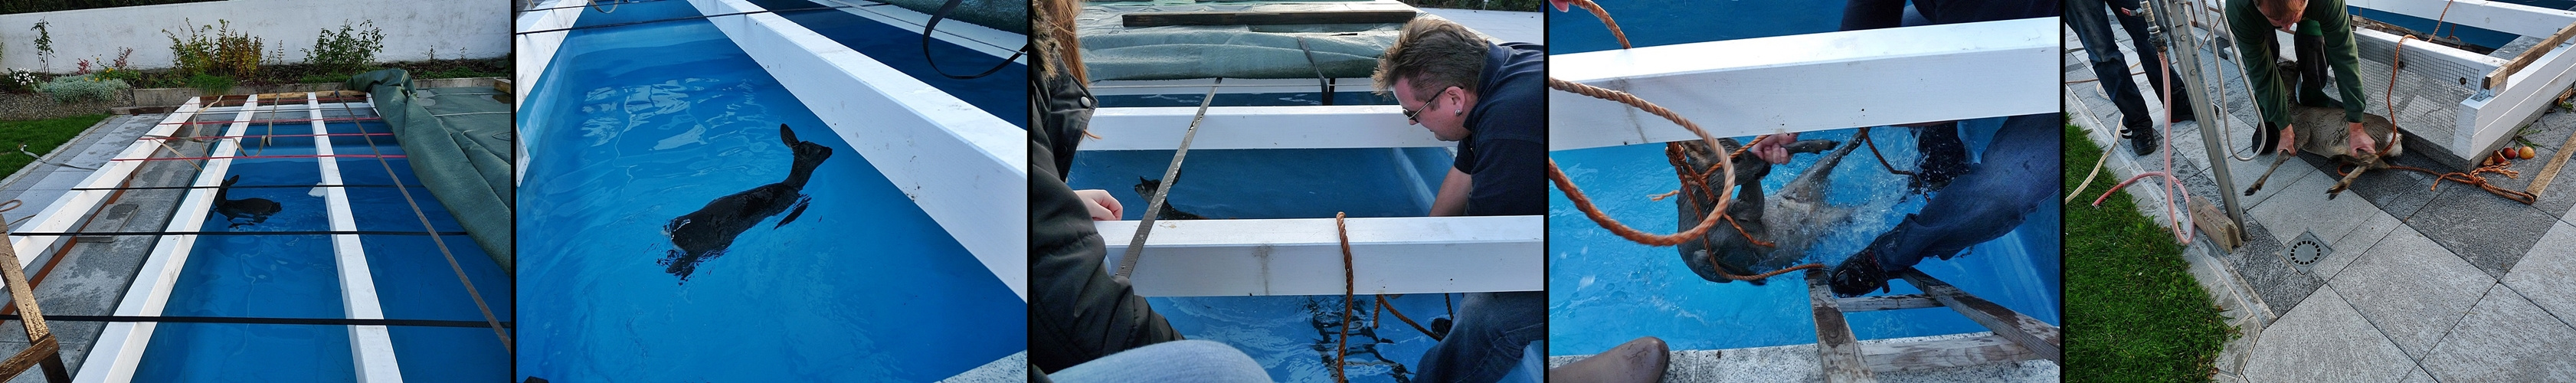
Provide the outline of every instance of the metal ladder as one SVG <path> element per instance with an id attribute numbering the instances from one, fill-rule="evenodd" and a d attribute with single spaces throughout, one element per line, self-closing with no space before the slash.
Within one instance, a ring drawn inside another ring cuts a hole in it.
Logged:
<path id="1" fill-rule="evenodd" d="M 1825 379 L 1830 382 L 1873 382 L 1875 372 L 1951 367 L 2045 359 L 2062 364 L 2060 329 L 1992 302 L 1973 296 L 1951 285 L 1915 270 L 1905 270 L 1898 275 L 1924 292 L 1920 294 L 1843 298 L 1834 297 L 1828 285 L 1826 271 L 1810 269 L 1805 272 L 1816 323 L 1819 356 Z M 1962 339 L 1910 342 L 1864 346 L 1859 343 L 1846 322 L 1845 313 L 1871 311 L 1929 308 L 1946 307 L 1991 330 L 1992 334 Z"/>

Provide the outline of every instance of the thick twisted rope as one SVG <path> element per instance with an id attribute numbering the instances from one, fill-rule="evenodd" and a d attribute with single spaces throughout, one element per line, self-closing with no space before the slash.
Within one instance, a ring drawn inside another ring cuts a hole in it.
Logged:
<path id="1" fill-rule="evenodd" d="M 1548 164 L 1548 176 L 1555 186 L 1566 193 L 1568 199 L 1598 225 L 1626 239 L 1651 246 L 1673 246 L 1696 239 L 1705 241 L 1704 235 L 1719 219 L 1724 218 L 1750 241 L 1766 247 L 1775 245 L 1754 238 L 1725 213 L 1732 202 L 1736 178 L 1732 158 L 1744 154 L 1746 147 L 1728 149 L 1703 129 L 1675 112 L 1627 93 L 1550 77 L 1547 81 L 1549 88 L 1628 105 L 1666 119 L 1692 132 L 1713 151 L 1727 153 L 1718 163 L 1724 174 L 1721 188 L 1709 193 L 1716 195 L 1715 207 L 1693 227 L 1668 235 L 1650 234 L 1624 225 L 1596 207 L 1562 171 L 1551 158 Z M 1605 24 L 1624 49 L 1631 48 L 1625 36 L 1605 10 L 1588 0 L 1568 0 L 1590 11 Z M 1764 279 L 1791 271 L 1825 267 L 1820 263 L 1808 263 L 1752 276 L 1737 276 L 1717 267 L 1717 274 L 1735 280 L 1751 281 Z M 1697 185 L 1706 191 L 1705 174 L 1694 174 L 1678 163 L 1678 157 L 1674 157 L 1677 173 L 1685 185 Z M 1714 265 L 1715 252 L 1703 252 Z M 1756 137 L 1757 143 L 1765 137 Z"/>

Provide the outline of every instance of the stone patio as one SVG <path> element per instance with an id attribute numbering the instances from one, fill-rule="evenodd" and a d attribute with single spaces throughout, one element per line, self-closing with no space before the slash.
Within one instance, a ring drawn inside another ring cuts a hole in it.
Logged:
<path id="1" fill-rule="evenodd" d="M 2324 193 L 2337 179 L 2329 159 L 2303 154 L 2277 171 L 2258 194 L 2238 197 L 2248 243 L 2236 249 L 2218 249 L 2201 235 L 2185 251 L 2194 273 L 2244 336 L 2227 344 L 2213 378 L 2224 381 L 2576 381 L 2576 301 L 2576 208 L 2576 166 L 2564 166 L 2536 205 L 2523 205 L 2466 185 L 2407 171 L 2376 171 L 2362 175 L 2342 197 L 2329 199 Z M 2246 145 L 2254 117 L 2236 63 L 2202 62 L 2202 72 L 2225 77 L 2230 117 L 2204 112 L 2202 121 L 2174 124 L 2171 144 L 2149 156 L 2134 156 L 2126 140 L 2117 138 L 2118 111 L 2100 88 L 2072 31 L 2065 32 L 2066 113 L 2096 143 L 2113 149 L 2104 167 L 2117 178 L 2164 169 L 2163 153 L 2171 151 L 2174 171 L 2192 196 L 2218 205 L 2220 193 L 2240 193 L 2276 158 L 2268 153 L 2243 162 L 2222 158 L 2237 190 L 2220 190 L 2208 168 L 2212 163 L 2200 129 L 2217 127 L 2221 117 L 2237 121 L 2218 135 L 2236 147 Z M 2514 164 L 2520 178 L 2485 175 L 2497 187 L 2523 191 L 2576 130 L 2576 112 L 2551 110 L 2532 124 L 2540 157 Z M 2279 250 L 2302 233 L 2313 233 L 2335 250 L 2306 273 L 2295 269 Z M 2161 179 L 2148 179 L 2127 188 L 2145 214 L 2169 225 Z M 2397 164 L 2448 172 L 2462 170 L 2429 158 L 2442 148 L 2412 137 Z M 2413 92 L 2400 84 L 2401 115 L 2458 100 L 2450 94 Z M 2386 65 L 2365 59 L 2364 72 L 2385 75 Z M 2068 166 L 2089 166 L 2096 158 L 2068 158 Z M 2373 99 L 2368 111 L 2385 110 L 2384 100 Z M 2093 185 L 2084 195 L 2096 196 L 2108 185 Z M 2163 113 L 2150 93 L 2149 107 Z M 2402 129 L 2420 129 L 2401 118 Z M 2145 88 L 2145 74 L 2133 79 Z"/>

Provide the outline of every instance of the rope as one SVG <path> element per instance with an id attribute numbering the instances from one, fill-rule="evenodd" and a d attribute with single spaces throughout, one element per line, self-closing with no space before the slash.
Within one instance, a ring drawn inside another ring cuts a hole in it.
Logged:
<path id="1" fill-rule="evenodd" d="M 1632 241 L 1651 246 L 1673 246 L 1692 240 L 1704 234 L 1723 216 L 1733 197 L 1734 181 L 1734 167 L 1730 161 L 1720 161 L 1726 175 L 1713 212 L 1689 229 L 1666 235 L 1649 234 L 1622 224 L 1597 208 L 1561 170 L 1551 157 L 1548 164 L 1548 176 L 1557 188 L 1564 191 L 1569 199 L 1592 220 L 1615 234 Z M 1549 77 L 1548 85 L 1554 89 L 1627 104 L 1674 122 L 1697 135 L 1710 147 L 1722 151 L 1727 150 L 1701 128 L 1674 112 L 1626 93 Z"/>
<path id="2" fill-rule="evenodd" d="M 408 188 L 396 188 L 422 225 L 425 232 L 429 232 L 433 243 L 450 265 L 487 323 L 493 330 L 506 350 L 515 352 L 515 348 L 510 336 L 498 320 L 464 271 L 443 239 L 439 237 L 432 224 L 414 197 L 408 192 Z M 389 177 L 398 180 L 399 176 L 392 167 L 378 145 L 372 140 L 372 136 L 360 136 L 368 145 Z M 368 108 L 373 109 L 374 105 L 371 101 Z M 348 104 L 342 103 L 344 108 L 349 109 Z M 443 120 L 433 120 L 443 124 Z"/>
<path id="3" fill-rule="evenodd" d="M 1341 310 L 1341 332 L 1337 345 L 1334 376 L 1336 382 L 1347 382 L 1345 374 L 1347 362 L 1347 346 L 1350 324 L 1350 311 L 1353 300 L 1354 287 L 1352 258 L 1344 212 L 1337 212 L 1335 219 L 1344 266 L 1345 286 L 1344 304 Z"/>
<path id="4" fill-rule="evenodd" d="M 1767 247 L 1776 245 L 1754 238 L 1725 213 L 1732 202 L 1735 185 L 1733 158 L 1741 155 L 1749 146 L 1729 150 L 1703 129 L 1675 112 L 1625 92 L 1601 88 L 1551 77 L 1546 80 L 1550 88 L 1628 105 L 1671 121 L 1696 135 L 1713 151 L 1729 153 L 1718 162 L 1725 176 L 1719 189 L 1710 192 L 1717 196 L 1714 208 L 1700 222 L 1688 229 L 1668 235 L 1649 234 L 1622 224 L 1596 207 L 1562 171 L 1552 158 L 1548 161 L 1548 177 L 1557 188 L 1565 192 L 1569 200 L 1597 224 L 1625 239 L 1651 246 L 1673 246 L 1696 239 L 1705 242 L 1704 234 L 1722 217 L 1754 244 Z M 1585 8 L 1602 21 L 1621 42 L 1624 50 L 1632 47 L 1605 10 L 1588 0 L 1568 0 Z M 1789 271 L 1824 267 L 1821 263 L 1809 263 L 1749 277 L 1734 275 L 1719 269 L 1717 274 L 1735 280 L 1751 281 L 1765 279 Z M 1706 190 L 1705 177 L 1690 177 L 1691 173 L 1678 165 L 1675 173 L 1683 176 L 1684 187 L 1694 184 Z M 1675 153 L 1675 147 L 1667 145 L 1668 157 Z M 1714 262 L 1714 252 L 1709 252 L 1709 257 Z M 1756 143 L 1765 137 L 1756 137 Z"/>
<path id="5" fill-rule="evenodd" d="M 1439 334 L 1435 333 L 1419 324 L 1391 306 L 1383 295 L 1377 296 L 1378 305 L 1383 311 L 1392 312 L 1403 322 L 1411 326 L 1432 338 L 1436 342 L 1441 341 L 1443 337 Z M 1447 294 L 1443 294 L 1445 299 Z"/>

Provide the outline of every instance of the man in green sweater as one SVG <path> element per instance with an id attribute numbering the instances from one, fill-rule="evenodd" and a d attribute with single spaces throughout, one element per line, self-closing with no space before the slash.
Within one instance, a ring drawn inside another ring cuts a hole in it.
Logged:
<path id="1" fill-rule="evenodd" d="M 2227 0 L 2226 11 L 2231 30 L 2237 38 L 2235 44 L 2264 123 L 2264 129 L 2256 129 L 2253 147 L 2262 148 L 2268 141 L 2278 152 L 2296 156 L 2295 131 L 2300 130 L 2291 123 L 2290 97 L 2286 84 L 2292 81 L 2301 83 L 2298 104 L 2319 107 L 2339 107 L 2345 110 L 2346 127 L 2339 133 L 2329 127 L 2307 127 L 2309 134 L 2346 134 L 2355 153 L 2375 152 L 2372 138 L 2362 129 L 2364 110 L 2368 103 L 2362 90 L 2358 69 L 2358 53 L 2344 0 Z M 2295 36 L 2295 50 L 2302 68 L 2300 78 L 2288 78 L 2271 58 L 2279 49 L 2273 31 L 2289 32 Z M 2326 98 L 2322 90 L 2326 81 L 2325 67 L 2331 67 L 2342 102 Z"/>

